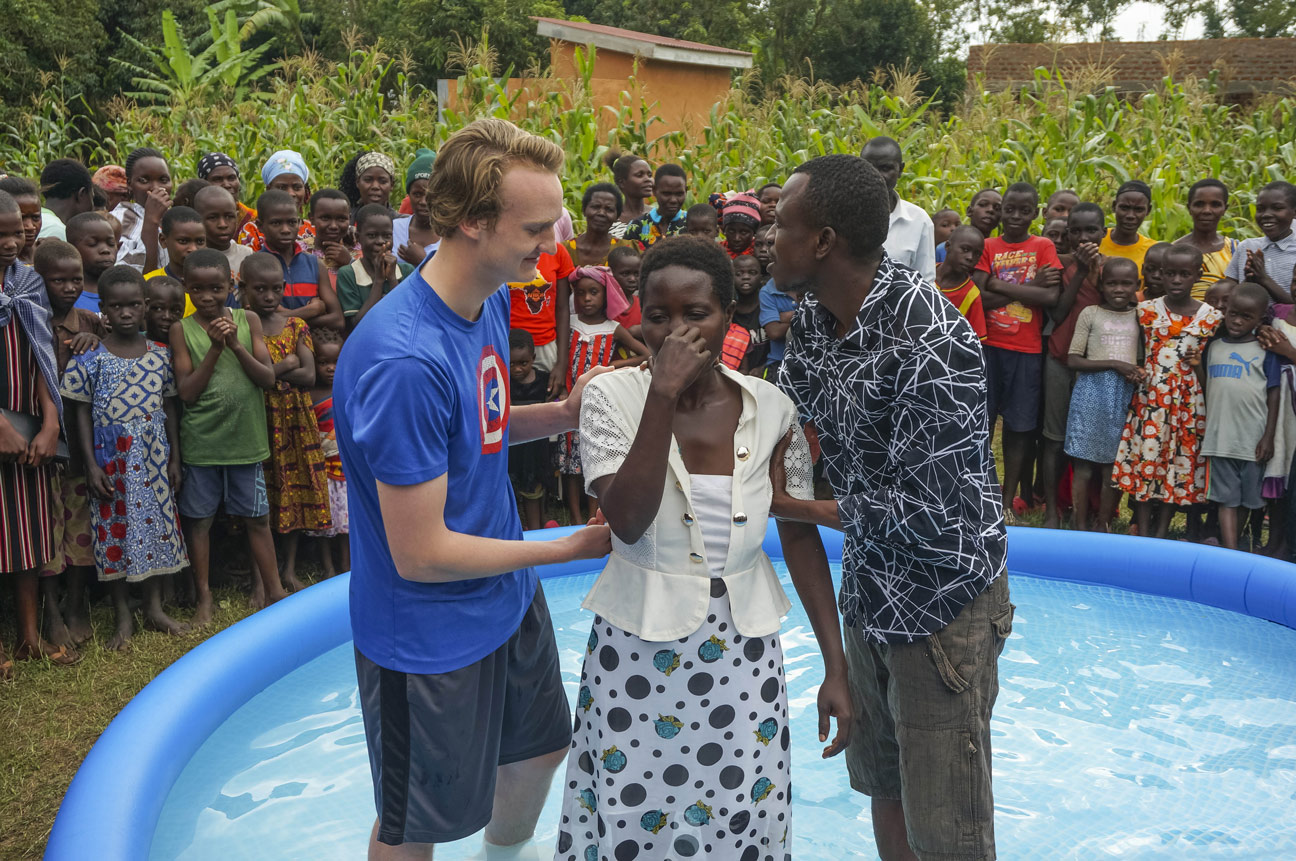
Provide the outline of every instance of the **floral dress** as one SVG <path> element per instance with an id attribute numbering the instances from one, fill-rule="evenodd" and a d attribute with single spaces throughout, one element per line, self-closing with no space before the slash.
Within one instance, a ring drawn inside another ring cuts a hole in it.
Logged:
<path id="1" fill-rule="evenodd" d="M 86 353 L 73 357 L 63 377 L 61 393 L 65 399 L 90 403 L 96 464 L 104 470 L 113 489 L 111 498 L 90 499 L 95 561 L 100 581 L 122 580 L 134 583 L 155 575 L 177 572 L 189 564 L 180 528 L 174 494 L 167 475 L 170 453 L 163 399 L 177 395 L 169 349 L 160 343 L 147 342 L 144 354 L 137 358 L 118 357 L 102 345 Z"/>
<path id="2" fill-rule="evenodd" d="M 1146 384 L 1135 393 L 1123 431 L 1112 476 L 1113 483 L 1140 502 L 1158 500 L 1178 506 L 1205 503 L 1205 461 L 1200 455 L 1200 445 L 1206 426 L 1204 394 L 1193 366 L 1184 359 L 1184 352 L 1190 348 L 1201 349 L 1223 320 L 1219 311 L 1203 303 L 1192 316 L 1177 315 L 1168 310 L 1163 297 L 1138 303 L 1138 321 L 1144 332 Z"/>
<path id="3" fill-rule="evenodd" d="M 271 525 L 280 534 L 300 530 L 325 530 L 331 526 L 331 520 L 324 454 L 321 448 L 319 431 L 310 392 L 277 379 L 274 389 L 266 392 L 267 423 L 270 437 L 270 456 L 265 465 L 266 488 L 271 510 Z M 299 318 L 287 317 L 282 331 L 277 335 L 263 337 L 272 361 L 275 365 L 296 352 L 303 340 L 308 350 L 313 348 L 307 324 Z"/>

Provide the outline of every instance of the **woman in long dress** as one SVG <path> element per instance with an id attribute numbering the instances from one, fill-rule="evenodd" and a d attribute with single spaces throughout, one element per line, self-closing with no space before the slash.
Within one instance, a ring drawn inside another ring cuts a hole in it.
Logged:
<path id="1" fill-rule="evenodd" d="M 678 237 L 655 245 L 643 262 L 643 334 L 652 355 L 651 368 L 626 368 L 600 376 L 585 388 L 579 429 L 587 490 L 597 498 L 613 533 L 613 552 L 583 606 L 596 612 L 583 668 L 556 857 L 565 861 L 689 858 L 784 861 L 791 856 L 790 733 L 779 624 L 790 604 L 762 547 L 771 496 L 769 463 L 781 441 L 790 436 L 784 460 L 790 494 L 812 497 L 810 454 L 791 401 L 769 382 L 731 372 L 717 362 L 735 303 L 731 263 L 716 243 Z M 832 583 L 817 531 L 801 524 L 779 523 L 787 564 L 823 652 L 826 676 L 819 695 L 820 741 L 827 741 L 830 715 L 838 718 L 838 733 L 824 754 L 833 755 L 847 745 L 851 709 Z"/>

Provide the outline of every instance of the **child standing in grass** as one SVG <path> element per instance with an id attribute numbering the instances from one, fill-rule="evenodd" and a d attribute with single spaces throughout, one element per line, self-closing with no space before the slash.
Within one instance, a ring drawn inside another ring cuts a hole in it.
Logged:
<path id="1" fill-rule="evenodd" d="M 257 253 L 245 260 L 242 275 L 243 306 L 259 317 L 265 345 L 275 373 L 275 385 L 265 391 L 265 398 L 270 452 L 265 465 L 272 529 L 283 537 L 284 580 L 294 592 L 306 587 L 294 573 L 301 530 L 325 530 L 331 526 L 325 462 L 309 390 L 315 383 L 316 374 L 310 330 L 301 319 L 284 314 L 280 307 L 284 285 L 281 267 L 271 254 Z"/>
<path id="2" fill-rule="evenodd" d="M 334 376 L 343 341 L 341 333 L 332 328 L 321 328 L 310 331 L 314 344 L 316 379 L 311 391 L 312 406 L 317 426 L 327 481 L 331 527 L 308 531 L 306 535 L 319 539 L 324 578 L 332 577 L 338 571 L 350 571 L 349 532 L 346 481 L 339 453 L 334 425 L 332 392 Z"/>
<path id="3" fill-rule="evenodd" d="M 1276 181 L 1265 185 L 1257 196 L 1255 206 L 1255 219 L 1264 236 L 1244 240 L 1237 246 L 1225 271 L 1225 276 L 1235 282 L 1248 281 L 1260 284 L 1268 293 L 1272 302 L 1287 303 L 1292 301 L 1290 287 L 1296 267 L 1296 235 L 1292 228 L 1296 215 L 1296 186 L 1288 182 Z"/>
<path id="4" fill-rule="evenodd" d="M 1219 326 L 1223 317 L 1217 310 L 1191 297 L 1192 286 L 1200 279 L 1201 252 L 1185 244 L 1167 250 L 1164 269 L 1165 297 L 1139 302 L 1137 314 L 1143 332 L 1145 381 L 1135 395 L 1126 420 L 1112 476 L 1119 489 L 1133 495 L 1139 535 L 1151 536 L 1151 502 L 1161 501 L 1155 537 L 1166 538 L 1175 508 L 1205 503 L 1205 465 L 1200 452 L 1200 442 L 1205 430 L 1205 401 L 1195 366 L 1199 362 L 1201 347 Z"/>
<path id="5" fill-rule="evenodd" d="M 15 658 L 47 657 L 56 664 L 72 664 L 79 658 L 69 646 L 56 646 L 41 638 L 38 627 L 38 567 L 53 557 L 56 550 L 52 512 L 52 478 L 61 422 L 61 405 L 47 299 L 40 275 L 17 260 L 26 238 L 19 206 L 8 193 L 0 191 L 0 410 L 0 502 L 0 574 L 15 585 L 18 642 Z M 0 681 L 12 678 L 13 665 L 0 647 Z"/>
<path id="6" fill-rule="evenodd" d="M 350 264 L 359 254 L 352 228 L 350 204 L 345 194 L 334 188 L 322 188 L 311 196 L 309 206 L 309 219 L 314 227 L 313 253 L 329 272 L 335 286 L 338 270 Z"/>
<path id="7" fill-rule="evenodd" d="M 233 280 L 224 254 L 211 249 L 201 249 L 190 255 L 185 264 L 185 289 L 196 311 L 172 326 L 171 337 L 178 394 L 185 405 L 180 422 L 181 455 L 184 469 L 178 505 L 187 530 L 198 602 L 194 622 L 201 626 L 211 621 L 213 609 L 209 584 L 211 524 L 222 502 L 228 515 L 244 519 L 251 557 L 260 577 L 254 579 L 252 605 L 258 609 L 287 596 L 279 579 L 262 464 L 270 456 L 263 391 L 274 387 L 276 378 L 257 315 L 226 307 Z"/>
<path id="8" fill-rule="evenodd" d="M 1042 332 L 1046 310 L 1056 305 L 1060 294 L 1061 263 L 1051 241 L 1030 233 L 1031 224 L 1039 213 L 1038 195 L 1034 186 L 1023 182 L 1008 186 L 1002 198 L 1003 235 L 985 240 L 983 254 L 973 278 L 981 292 L 987 319 L 987 337 L 985 347 L 987 386 L 987 413 L 991 434 L 1000 415 L 1004 418 L 1002 440 L 1004 464 L 1003 499 L 1006 513 L 1024 515 L 1028 502 L 1017 494 L 1020 485 L 1029 499 L 1031 488 L 1022 481 L 1025 465 L 1031 460 L 1035 432 L 1039 426 L 1042 395 Z"/>
<path id="9" fill-rule="evenodd" d="M 1209 342 L 1203 356 L 1206 409 L 1206 432 L 1200 449 L 1207 462 L 1206 498 L 1219 506 L 1220 545 L 1237 550 L 1239 535 L 1239 507 L 1255 512 L 1265 507 L 1262 494 L 1265 465 L 1273 456 L 1281 388 L 1281 373 L 1279 355 L 1267 352 L 1257 339 L 1257 332 L 1268 309 L 1269 295 L 1261 285 L 1245 282 L 1236 287 L 1223 322 L 1223 333 Z"/>
<path id="10" fill-rule="evenodd" d="M 744 372 L 763 368 L 768 354 L 768 339 L 760 320 L 761 308 L 760 295 L 763 279 L 760 265 L 755 255 L 742 255 L 733 259 L 732 265 L 734 276 L 735 304 L 732 322 L 745 330 L 748 336 L 748 344 L 745 355 Z"/>
<path id="11" fill-rule="evenodd" d="M 161 217 L 159 238 L 160 248 L 155 246 L 147 252 L 144 269 L 146 280 L 163 274 L 178 279 L 183 276 L 183 263 L 189 252 L 206 246 L 206 231 L 202 218 L 196 210 L 187 206 L 173 206 Z M 166 261 L 162 268 L 157 268 L 158 259 Z"/>
<path id="12" fill-rule="evenodd" d="M 944 208 L 931 215 L 934 229 L 933 239 L 937 246 L 944 245 L 954 230 L 962 224 L 961 218 L 956 210 L 949 208 Z"/>
<path id="13" fill-rule="evenodd" d="M 631 245 L 617 245 L 612 248 L 608 255 L 608 266 L 630 305 L 620 314 L 613 318 L 637 337 L 637 330 L 641 323 L 641 310 L 638 292 L 640 267 L 642 258 L 637 248 Z"/>
<path id="14" fill-rule="evenodd" d="M 1164 271 L 1166 252 L 1172 247 L 1172 243 L 1158 242 L 1148 248 L 1141 267 L 1141 290 L 1143 299 L 1155 299 L 1165 296 Z"/>
<path id="15" fill-rule="evenodd" d="M 1075 529 L 1105 531 L 1120 497 L 1110 479 L 1135 386 L 1143 381 L 1146 373 L 1138 365 L 1140 331 L 1136 308 L 1138 268 L 1131 260 L 1116 257 L 1103 267 L 1100 283 L 1101 304 L 1085 306 L 1078 315 L 1071 341 L 1067 364 L 1076 374 L 1065 430 L 1065 453 L 1074 459 L 1072 494 Z M 1091 483 L 1095 476 L 1100 480 L 1100 503 L 1096 523 L 1089 523 Z"/>
<path id="16" fill-rule="evenodd" d="M 106 647 L 111 650 L 123 649 L 134 632 L 134 619 L 129 603 L 128 583 L 144 582 L 145 616 L 150 627 L 174 635 L 188 630 L 165 614 L 161 603 L 161 575 L 175 573 L 188 565 L 173 492 L 180 482 L 180 460 L 177 442 L 176 384 L 168 348 L 147 340 L 141 331 L 144 315 L 144 280 L 136 268 L 119 264 L 108 270 L 101 279 L 100 303 L 109 328 L 98 348 L 73 358 L 62 381 L 62 396 L 75 403 L 75 439 L 86 469 L 86 481 L 95 499 L 91 512 L 94 535 L 94 560 L 100 582 L 110 583 L 118 628 Z"/>
<path id="17" fill-rule="evenodd" d="M 647 348 L 621 325 L 608 318 L 609 294 L 621 298 L 621 307 L 626 303 L 611 272 L 607 267 L 579 267 L 572 274 L 572 313 L 570 319 L 571 338 L 568 353 L 569 359 L 564 390 L 570 392 L 577 378 L 595 366 L 622 367 L 640 362 L 648 356 Z M 577 433 L 571 430 L 560 438 L 559 466 L 564 478 L 565 491 L 573 524 L 583 524 L 594 515 L 597 504 L 584 493 Z M 618 345 L 629 354 L 629 358 L 613 360 L 613 349 Z M 586 501 L 588 515 L 581 515 L 581 499 Z"/>
<path id="18" fill-rule="evenodd" d="M 690 236 L 696 236 L 713 241 L 718 241 L 720 229 L 718 213 L 710 203 L 700 202 L 689 208 L 685 214 L 685 227 L 683 233 Z"/>
<path id="19" fill-rule="evenodd" d="M 95 563 L 92 538 L 85 462 L 74 439 L 69 439 L 69 461 L 51 474 L 55 553 L 39 570 L 45 601 L 46 630 L 50 641 L 59 646 L 80 645 L 92 637 L 86 595 L 86 582 Z M 60 380 L 73 357 L 97 346 L 107 330 L 98 314 L 74 306 L 82 291 L 82 262 L 79 252 L 68 243 L 52 237 L 43 239 L 35 255 L 34 268 L 44 281 L 50 308 L 56 369 Z M 64 575 L 66 590 L 65 612 L 59 612 L 58 577 Z"/>

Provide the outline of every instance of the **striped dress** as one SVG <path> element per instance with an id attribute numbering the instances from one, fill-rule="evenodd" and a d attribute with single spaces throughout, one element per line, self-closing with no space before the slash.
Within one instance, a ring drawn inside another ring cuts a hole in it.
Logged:
<path id="1" fill-rule="evenodd" d="M 55 549 L 51 492 L 52 465 L 48 463 L 36 468 L 22 466 L 14 462 L 0 462 L 0 573 L 14 573 L 36 568 L 54 557 Z M 0 407 L 17 412 L 40 416 L 37 386 L 44 385 L 33 351 L 18 319 L 12 319 L 0 331 Z"/>
<path id="2" fill-rule="evenodd" d="M 612 319 L 596 324 L 587 324 L 581 321 L 577 315 L 571 315 L 570 320 L 571 337 L 566 381 L 568 392 L 572 388 L 576 379 L 594 366 L 611 365 L 616 344 L 614 336 L 619 324 Z M 571 431 L 562 435 L 559 448 L 558 463 L 561 473 L 571 475 L 581 475 L 581 470 L 577 432 Z"/>

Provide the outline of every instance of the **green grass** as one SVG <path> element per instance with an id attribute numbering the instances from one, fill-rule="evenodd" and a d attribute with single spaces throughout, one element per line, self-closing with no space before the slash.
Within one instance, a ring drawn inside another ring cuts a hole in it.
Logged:
<path id="1" fill-rule="evenodd" d="M 246 593 L 231 587 L 214 589 L 216 605 L 214 623 L 201 631 L 175 637 L 143 629 L 132 638 L 129 652 L 117 653 L 100 648 L 114 632 L 114 616 L 109 604 L 102 601 L 91 608 L 95 639 L 80 650 L 84 658 L 74 667 L 59 667 L 42 660 L 15 662 L 15 679 L 0 688 L 0 810 L 5 811 L 0 836 L 0 859 L 40 859 L 63 795 L 80 764 L 105 727 L 129 700 L 160 672 L 205 639 L 251 614 Z M 0 627 L 7 651 L 13 648 L 14 630 Z M 190 613 L 180 611 L 175 616 L 186 621 Z M 12 619 L 11 609 L 2 615 Z"/>

